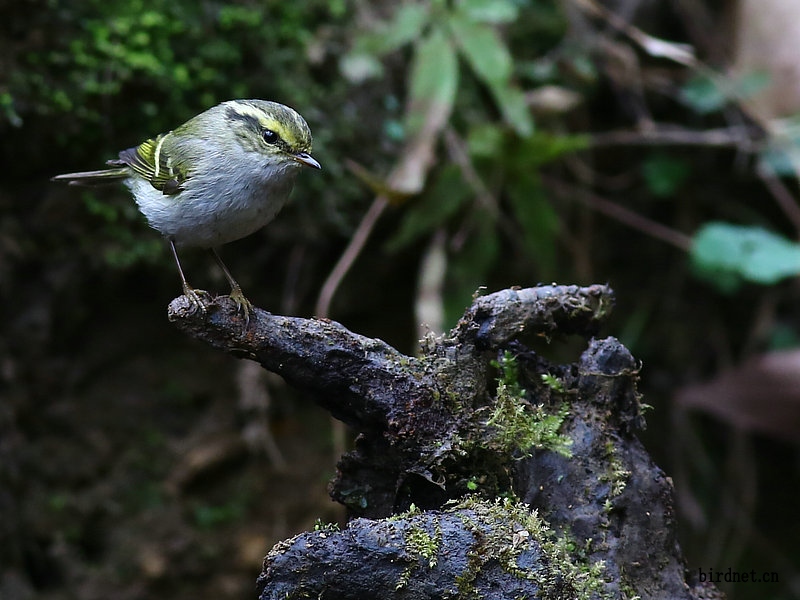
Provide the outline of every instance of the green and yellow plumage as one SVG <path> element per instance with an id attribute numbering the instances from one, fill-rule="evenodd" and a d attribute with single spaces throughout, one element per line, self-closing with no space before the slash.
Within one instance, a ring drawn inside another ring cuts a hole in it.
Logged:
<path id="1" fill-rule="evenodd" d="M 195 246 L 211 248 L 245 237 L 272 220 L 288 199 L 299 167 L 303 165 L 320 168 L 319 163 L 311 157 L 312 137 L 306 121 L 293 109 L 278 103 L 261 100 L 233 100 L 218 105 L 196 116 L 171 132 L 146 140 L 138 146 L 120 152 L 119 158 L 108 162 L 110 169 L 60 175 L 54 178 L 71 184 L 90 185 L 120 180 L 129 187 L 139 208 L 151 226 L 163 234 L 172 245 Z M 247 301 L 214 250 L 215 256 L 223 268 L 239 301 Z M 185 292 L 199 304 L 199 300 L 186 282 L 181 272 Z"/>
<path id="2" fill-rule="evenodd" d="M 108 163 L 126 165 L 142 178 L 150 182 L 153 187 L 167 195 L 177 194 L 183 189 L 181 185 L 186 179 L 188 175 L 188 167 L 179 168 L 175 165 L 171 156 L 162 151 L 165 140 L 173 133 L 168 133 L 146 141 L 136 147 L 121 152 L 119 160 Z"/>

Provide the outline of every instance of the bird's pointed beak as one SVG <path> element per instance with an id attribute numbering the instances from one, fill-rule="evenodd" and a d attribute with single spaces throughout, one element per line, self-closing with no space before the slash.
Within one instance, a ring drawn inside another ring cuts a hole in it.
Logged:
<path id="1" fill-rule="evenodd" d="M 311 155 L 305 152 L 299 152 L 293 156 L 294 160 L 295 160 L 301 164 L 318 169 L 321 169 L 321 166 L 318 161 L 314 159 Z"/>

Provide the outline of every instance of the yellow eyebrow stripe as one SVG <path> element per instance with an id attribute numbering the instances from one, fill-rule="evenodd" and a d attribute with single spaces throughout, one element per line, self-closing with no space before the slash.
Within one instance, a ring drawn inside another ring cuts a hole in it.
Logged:
<path id="1" fill-rule="evenodd" d="M 240 103 L 233 103 L 228 107 L 240 115 L 256 119 L 258 122 L 263 123 L 264 119 L 264 112 L 261 110 L 248 104 Z"/>
<path id="2" fill-rule="evenodd" d="M 269 115 L 265 114 L 263 110 L 257 107 L 244 103 L 234 103 L 229 105 L 229 109 L 241 116 L 255 120 L 262 129 L 268 129 L 274 131 L 285 141 L 291 145 L 297 142 L 289 129 L 279 120 Z M 299 123 L 298 115 L 293 115 L 293 119 Z"/>

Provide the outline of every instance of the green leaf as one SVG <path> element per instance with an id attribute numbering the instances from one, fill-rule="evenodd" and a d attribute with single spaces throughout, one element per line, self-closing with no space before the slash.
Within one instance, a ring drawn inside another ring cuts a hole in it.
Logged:
<path id="1" fill-rule="evenodd" d="M 483 23 L 478 23 L 459 13 L 455 13 L 449 21 L 453 36 L 463 56 L 478 79 L 488 86 L 504 120 L 523 138 L 532 134 L 534 129 L 533 119 L 522 90 L 511 83 L 511 77 L 513 64 L 512 57 L 505 43 L 495 29 Z"/>
<path id="2" fill-rule="evenodd" d="M 765 285 L 772 285 L 785 278 L 800 275 L 800 246 L 779 235 L 757 226 L 741 226 L 719 222 L 712 222 L 703 226 L 695 235 L 690 253 L 693 266 L 699 276 L 713 282 L 724 291 L 733 292 L 742 281 Z"/>
<path id="3" fill-rule="evenodd" d="M 679 97 L 686 104 L 702 115 L 719 110 L 732 100 L 744 100 L 752 97 L 770 84 L 769 74 L 762 71 L 755 71 L 741 75 L 735 79 L 718 76 L 712 76 L 700 75 L 688 81 L 680 91 Z"/>
<path id="4" fill-rule="evenodd" d="M 504 84 L 491 87 L 491 91 L 504 119 L 515 131 L 519 136 L 524 138 L 532 135 L 534 131 L 534 122 L 523 92 L 515 86 Z"/>
<path id="5" fill-rule="evenodd" d="M 363 33 L 356 38 L 353 48 L 341 58 L 339 65 L 341 73 L 351 82 L 359 83 L 368 79 L 379 77 L 384 71 L 378 57 L 389 53 L 418 38 L 426 24 L 428 20 L 428 11 L 426 6 L 421 4 L 404 4 L 397 9 L 391 21 L 380 23 L 373 30 Z"/>
<path id="6" fill-rule="evenodd" d="M 410 203 L 397 232 L 388 242 L 386 246 L 387 251 L 393 252 L 413 242 L 423 235 L 433 230 L 441 225 L 457 211 L 469 197 L 470 191 L 463 179 L 458 168 L 453 165 L 447 165 L 432 184 L 416 203 Z"/>
<path id="7" fill-rule="evenodd" d="M 467 138 L 467 145 L 470 155 L 477 158 L 495 158 L 501 155 L 505 141 L 505 137 L 502 129 L 493 123 L 479 123 L 470 128 Z"/>
<path id="8" fill-rule="evenodd" d="M 433 28 L 427 36 L 421 40 L 417 46 L 411 68 L 409 90 L 412 108 L 407 116 L 407 132 L 412 135 L 425 125 L 426 120 L 434 111 L 440 113 L 437 122 L 446 122 L 454 104 L 458 80 L 458 65 L 455 51 L 450 41 L 439 28 Z M 442 118 L 441 113 L 447 114 L 447 118 Z"/>
<path id="9" fill-rule="evenodd" d="M 518 15 L 519 10 L 516 4 L 508 0 L 459 0 L 456 6 L 457 10 L 475 21 L 494 24 L 509 23 L 515 21 Z"/>
<path id="10" fill-rule="evenodd" d="M 533 166 L 539 166 L 547 164 L 559 159 L 563 156 L 589 147 L 589 137 L 582 135 L 556 135 L 539 131 L 523 140 L 514 151 L 513 162 L 523 175 Z"/>
<path id="11" fill-rule="evenodd" d="M 797 117 L 785 119 L 779 134 L 770 136 L 766 146 L 759 155 L 759 167 L 764 168 L 780 176 L 795 176 L 800 165 L 800 125 L 797 121 Z"/>
<path id="12" fill-rule="evenodd" d="M 403 4 L 397 9 L 391 21 L 378 24 L 375 29 L 361 35 L 357 38 L 354 46 L 357 53 L 362 54 L 384 55 L 397 49 L 404 45 L 413 41 L 419 37 L 428 21 L 428 8 L 423 4 Z"/>
<path id="13" fill-rule="evenodd" d="M 218 21 L 223 30 L 230 29 L 240 26 L 251 27 L 255 27 L 261 24 L 264 17 L 262 9 L 246 6 L 229 5 L 220 7 L 218 15 Z M 158 13 L 151 13 L 158 17 L 164 18 Z"/>
<path id="14" fill-rule="evenodd" d="M 23 120 L 17 112 L 15 106 L 14 98 L 11 93 L 5 91 L 0 94 L 0 114 L 2 114 L 10 125 L 17 128 L 22 126 Z"/>
<path id="15" fill-rule="evenodd" d="M 725 106 L 729 99 L 728 95 L 722 90 L 714 79 L 707 77 L 698 76 L 688 81 L 679 92 L 679 97 L 682 102 L 700 114 L 707 114 L 718 110 Z"/>
<path id="16" fill-rule="evenodd" d="M 384 47 L 392 49 L 399 47 L 416 39 L 420 34 L 428 19 L 428 11 L 426 6 L 423 2 L 422 4 L 404 4 L 399 7 L 395 14 L 392 22 L 384 33 L 385 35 Z"/>
<path id="17" fill-rule="evenodd" d="M 645 159 L 641 167 L 643 177 L 648 188 L 653 195 L 662 198 L 667 198 L 675 195 L 688 178 L 691 172 L 691 167 L 687 161 L 660 154 L 655 154 Z"/>
<path id="18" fill-rule="evenodd" d="M 451 28 L 453 36 L 467 62 L 480 80 L 491 86 L 508 83 L 512 70 L 512 59 L 509 50 L 495 29 L 487 25 L 475 22 L 455 12 L 448 22 Z"/>
<path id="19" fill-rule="evenodd" d="M 789 145 L 770 145 L 761 152 L 759 156 L 759 166 L 766 167 L 769 171 L 781 176 L 794 176 L 797 172 L 794 165 L 799 164 L 797 161 L 798 155 L 797 148 Z"/>

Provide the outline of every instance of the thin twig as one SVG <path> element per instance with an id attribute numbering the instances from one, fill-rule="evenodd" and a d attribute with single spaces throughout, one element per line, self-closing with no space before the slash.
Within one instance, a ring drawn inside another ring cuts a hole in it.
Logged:
<path id="1" fill-rule="evenodd" d="M 632 25 L 619 15 L 603 6 L 595 0 L 573 0 L 574 4 L 590 14 L 602 19 L 609 25 L 625 35 L 651 56 L 665 58 L 686 66 L 696 68 L 700 67 L 700 63 L 695 56 L 693 47 L 687 44 L 672 42 L 651 36 L 640 29 Z"/>
<path id="2" fill-rule="evenodd" d="M 324 283 L 316 304 L 315 311 L 316 316 L 321 318 L 329 316 L 331 301 L 341 282 L 348 272 L 364 246 L 380 216 L 388 205 L 387 199 L 383 196 L 377 196 L 362 219 L 352 237 L 349 244 Z"/>
<path id="3" fill-rule="evenodd" d="M 466 141 L 451 127 L 447 127 L 443 133 L 443 138 L 450 159 L 460 170 L 465 182 L 470 186 L 479 205 L 486 209 L 491 218 L 495 220 L 499 228 L 508 235 L 510 240 L 516 240 L 519 235 L 511 220 L 504 216 L 499 206 L 497 195 L 492 192 L 478 173 L 468 153 Z M 455 235 L 454 239 L 459 237 Z"/>
<path id="4" fill-rule="evenodd" d="M 546 185 L 562 196 L 579 199 L 592 209 L 616 220 L 651 237 L 658 239 L 686 252 L 690 250 L 692 242 L 690 237 L 678 231 L 643 216 L 608 200 L 583 188 L 573 186 L 551 177 L 543 176 L 542 178 Z"/>
<path id="5" fill-rule="evenodd" d="M 783 212 L 793 225 L 796 231 L 796 237 L 800 239 L 800 207 L 797 200 L 769 166 L 763 164 L 756 170 L 759 176 Z"/>
<path id="6" fill-rule="evenodd" d="M 497 198 L 490 191 L 476 170 L 469 157 L 464 141 L 452 127 L 446 127 L 443 133 L 443 138 L 450 158 L 459 168 L 464 179 L 473 190 L 479 203 L 486 208 L 491 216 L 497 218 L 500 214 Z"/>
<path id="7" fill-rule="evenodd" d="M 648 146 L 665 145 L 673 145 L 719 147 L 731 147 L 752 152 L 756 150 L 753 148 L 752 131 L 746 127 L 731 127 L 700 131 L 681 128 L 669 128 L 659 127 L 658 129 L 643 131 L 622 130 L 596 133 L 590 135 L 588 144 L 592 147 L 626 145 L 644 145 Z"/>
<path id="8" fill-rule="evenodd" d="M 315 308 L 315 313 L 318 318 L 329 317 L 332 299 L 344 278 L 349 271 L 362 250 L 380 216 L 388 205 L 387 199 L 382 195 L 375 198 L 372 204 L 361 220 L 348 245 L 326 280 L 320 292 Z M 347 432 L 344 423 L 331 417 L 331 434 L 334 460 L 345 453 L 347 443 Z"/>

